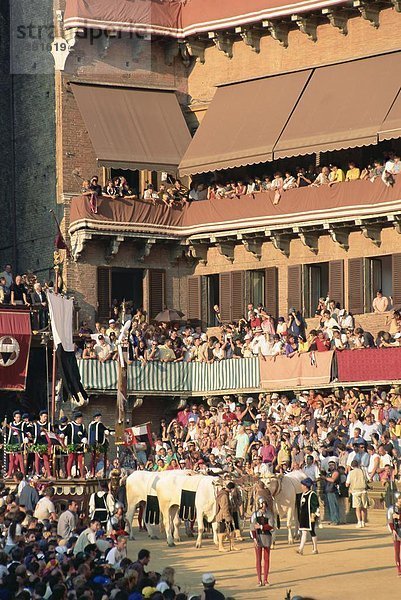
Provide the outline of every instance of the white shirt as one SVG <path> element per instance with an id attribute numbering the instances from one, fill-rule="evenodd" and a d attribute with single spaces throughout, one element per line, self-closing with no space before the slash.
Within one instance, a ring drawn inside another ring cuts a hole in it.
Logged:
<path id="1" fill-rule="evenodd" d="M 120 562 L 125 558 L 126 558 L 127 554 L 126 550 L 120 551 L 117 547 L 113 547 L 108 553 L 106 559 L 108 564 L 114 566 L 119 566 Z"/>
<path id="2" fill-rule="evenodd" d="M 362 423 L 358 420 L 353 423 L 350 423 L 348 433 L 350 439 L 354 437 L 353 436 L 355 428 L 359 428 L 361 433 L 360 434 L 362 437 L 364 433 L 364 427 Z"/>
<path id="3" fill-rule="evenodd" d="M 368 425 L 364 424 L 364 426 L 363 439 L 368 442 L 372 441 L 371 440 L 372 433 L 378 433 L 378 425 L 374 423 L 370 425 Z"/>
<path id="4" fill-rule="evenodd" d="M 46 496 L 41 498 L 37 504 L 34 513 L 34 517 L 38 519 L 39 521 L 48 520 L 51 514 L 56 512 L 55 506 L 51 500 Z"/>
<path id="5" fill-rule="evenodd" d="M 369 476 L 372 474 L 374 467 L 375 462 L 377 458 L 380 458 L 378 454 L 376 453 L 375 453 L 371 455 L 370 456 L 368 468 L 368 474 Z M 380 460 L 379 463 L 380 465 Z"/>
<path id="6" fill-rule="evenodd" d="M 320 473 L 318 466 L 315 464 L 313 464 L 309 466 L 304 466 L 302 470 L 305 474 L 305 475 L 311 479 L 315 482 L 318 478 Z"/>

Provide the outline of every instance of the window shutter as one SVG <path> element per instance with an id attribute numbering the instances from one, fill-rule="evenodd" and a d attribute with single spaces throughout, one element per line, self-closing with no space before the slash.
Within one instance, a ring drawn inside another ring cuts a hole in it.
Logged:
<path id="1" fill-rule="evenodd" d="M 246 274 L 242 271 L 231 272 L 231 320 L 238 321 L 244 317 L 245 291 L 244 292 L 245 275 Z"/>
<path id="2" fill-rule="evenodd" d="M 340 303 L 342 309 L 344 306 L 344 261 L 342 260 L 329 261 L 329 294 L 330 300 Z"/>
<path id="3" fill-rule="evenodd" d="M 392 290 L 393 304 L 395 308 L 401 308 L 401 254 L 394 254 L 392 257 Z"/>
<path id="4" fill-rule="evenodd" d="M 348 311 L 354 314 L 364 314 L 364 287 L 365 283 L 364 270 L 364 258 L 355 258 L 353 259 L 349 259 L 348 264 Z"/>
<path id="5" fill-rule="evenodd" d="M 265 269 L 265 306 L 267 313 L 271 314 L 274 318 L 278 318 L 278 271 L 277 267 L 270 267 Z"/>
<path id="6" fill-rule="evenodd" d="M 149 318 L 152 319 L 160 312 L 165 308 L 165 270 L 155 270 L 151 269 L 149 272 Z"/>
<path id="7" fill-rule="evenodd" d="M 231 296 L 232 298 L 231 289 L 231 273 L 221 273 L 219 276 L 219 305 L 220 309 L 221 319 L 225 322 L 231 321 Z"/>
<path id="8" fill-rule="evenodd" d="M 99 321 L 102 321 L 110 318 L 111 302 L 111 269 L 107 267 L 98 267 L 97 272 L 97 295 L 98 299 L 97 304 L 97 317 Z"/>
<path id="9" fill-rule="evenodd" d="M 288 305 L 287 307 L 288 311 L 292 306 L 297 311 L 303 312 L 302 311 L 302 265 L 294 265 L 288 267 L 288 276 L 287 301 Z"/>
<path id="10" fill-rule="evenodd" d="M 201 276 L 192 276 L 188 278 L 188 306 L 187 315 L 188 319 L 197 321 L 201 321 Z"/>

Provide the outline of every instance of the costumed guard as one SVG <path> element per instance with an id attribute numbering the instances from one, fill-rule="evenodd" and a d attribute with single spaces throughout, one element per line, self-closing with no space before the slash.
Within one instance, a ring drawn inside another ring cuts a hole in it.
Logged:
<path id="1" fill-rule="evenodd" d="M 107 482 L 100 483 L 100 490 L 91 494 L 89 502 L 89 515 L 91 520 L 97 519 L 101 524 L 103 529 L 107 530 L 111 528 L 111 518 L 114 514 L 115 502 L 111 493 L 109 492 Z"/>
<path id="2" fill-rule="evenodd" d="M 234 529 L 234 535 L 236 540 L 242 541 L 243 539 L 241 533 L 241 525 L 240 518 L 241 520 L 242 502 L 242 498 L 241 493 L 237 485 L 234 484 L 234 488 L 232 490 L 230 494 L 231 509 L 233 517 Z"/>
<path id="3" fill-rule="evenodd" d="M 68 450 L 67 467 L 66 465 L 67 473 L 67 479 L 71 479 L 72 470 L 73 464 L 77 465 L 81 479 L 85 477 L 84 462 L 84 457 L 85 447 L 88 441 L 86 435 L 86 429 L 82 422 L 83 415 L 80 411 L 73 413 L 73 420 L 68 425 L 66 429 L 66 439 Z"/>
<path id="4" fill-rule="evenodd" d="M 401 576 L 401 494 L 396 493 L 396 497 L 395 502 L 393 506 L 389 507 L 388 512 L 388 517 L 389 527 L 392 532 L 396 566 L 397 568 L 398 576 Z"/>
<path id="5" fill-rule="evenodd" d="M 218 548 L 219 552 L 225 552 L 224 543 L 224 539 L 227 534 L 230 544 L 229 550 L 237 550 L 234 545 L 234 533 L 233 516 L 230 501 L 230 492 L 235 488 L 235 484 L 232 482 L 228 482 L 225 487 L 222 488 L 217 495 L 216 500 L 216 519 L 218 530 Z"/>
<path id="6" fill-rule="evenodd" d="M 47 478 L 51 478 L 51 472 L 48 453 L 49 442 L 45 432 L 48 430 L 48 415 L 46 409 L 39 412 L 39 420 L 34 422 L 33 427 L 33 440 L 35 455 L 35 475 L 41 475 L 41 461 L 42 459 L 45 472 Z"/>
<path id="7" fill-rule="evenodd" d="M 268 506 L 268 502 L 262 497 L 257 498 L 257 509 L 252 513 L 250 521 L 250 534 L 254 542 L 256 561 L 256 568 L 258 580 L 258 587 L 269 585 L 268 579 L 270 563 L 270 551 L 272 543 L 272 531 L 274 528 L 274 517 L 273 513 Z M 263 557 L 263 580 L 262 577 L 262 555 Z"/>
<path id="8" fill-rule="evenodd" d="M 95 477 L 97 464 L 100 457 L 102 454 L 104 457 L 104 469 L 106 469 L 106 456 L 109 443 L 107 438 L 113 432 L 103 424 L 101 420 L 102 416 L 101 412 L 97 412 L 93 415 L 93 419 L 88 426 L 88 436 L 89 446 L 91 450 L 91 458 L 90 473 L 91 477 Z"/>
<path id="9" fill-rule="evenodd" d="M 20 409 L 13 412 L 13 422 L 8 427 L 8 431 L 5 450 L 8 456 L 8 470 L 7 477 L 11 477 L 18 470 L 25 476 L 25 467 L 23 458 L 24 436 L 23 438 L 21 413 Z"/>
<path id="10" fill-rule="evenodd" d="M 24 458 L 26 458 L 25 462 L 25 466 L 26 474 L 34 470 L 34 462 L 35 454 L 32 448 L 33 441 L 34 437 L 34 425 L 29 414 L 30 413 L 22 413 L 22 423 L 21 428 L 24 440 L 27 440 L 25 444 L 25 454 Z"/>
<path id="11" fill-rule="evenodd" d="M 69 425 L 67 416 L 62 416 L 56 428 L 56 433 L 62 441 L 64 445 L 55 447 L 55 457 L 57 464 L 57 472 L 60 478 L 64 477 L 66 473 L 67 452 L 66 445 L 66 436 Z"/>
<path id="12" fill-rule="evenodd" d="M 318 554 L 317 543 L 317 536 L 316 531 L 317 523 L 320 513 L 318 495 L 312 490 L 313 484 L 313 480 L 309 477 L 301 481 L 301 485 L 303 491 L 300 502 L 299 517 L 299 528 L 301 532 L 301 539 L 299 548 L 296 552 L 302 556 L 306 540 L 308 531 L 310 532 L 313 548 L 313 554 Z"/>

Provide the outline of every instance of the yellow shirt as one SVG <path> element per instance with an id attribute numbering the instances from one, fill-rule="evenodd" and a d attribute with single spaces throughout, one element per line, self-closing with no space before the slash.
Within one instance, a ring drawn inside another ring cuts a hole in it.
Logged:
<path id="1" fill-rule="evenodd" d="M 330 176 L 329 175 L 330 182 L 344 182 L 345 180 L 345 175 L 343 170 L 342 169 L 338 169 L 335 171 L 331 171 Z"/>
<path id="2" fill-rule="evenodd" d="M 346 181 L 356 180 L 360 178 L 360 169 L 356 167 L 353 168 L 348 170 L 346 174 Z"/>

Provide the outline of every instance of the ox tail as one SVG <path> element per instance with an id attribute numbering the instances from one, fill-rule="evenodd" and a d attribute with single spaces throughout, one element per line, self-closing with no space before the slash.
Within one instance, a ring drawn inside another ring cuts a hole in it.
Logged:
<path id="1" fill-rule="evenodd" d="M 276 519 L 277 529 L 280 529 L 281 525 L 281 522 L 279 514 L 277 514 Z"/>

